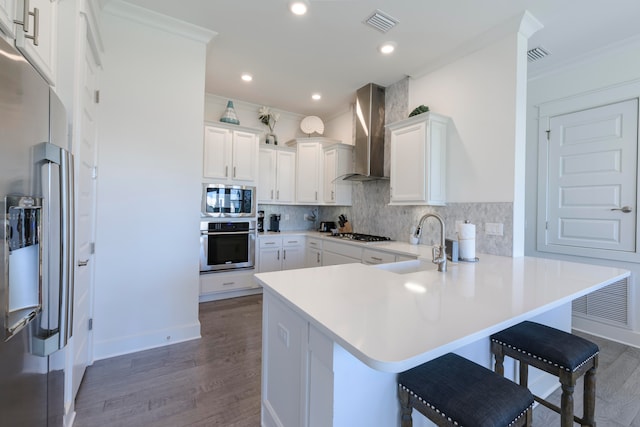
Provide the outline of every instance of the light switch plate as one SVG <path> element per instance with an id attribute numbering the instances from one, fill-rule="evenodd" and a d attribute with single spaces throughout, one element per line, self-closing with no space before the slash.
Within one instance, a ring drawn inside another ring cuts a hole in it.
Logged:
<path id="1" fill-rule="evenodd" d="M 504 227 L 503 223 L 486 223 L 485 226 L 485 234 L 489 235 L 502 236 L 504 235 Z"/>

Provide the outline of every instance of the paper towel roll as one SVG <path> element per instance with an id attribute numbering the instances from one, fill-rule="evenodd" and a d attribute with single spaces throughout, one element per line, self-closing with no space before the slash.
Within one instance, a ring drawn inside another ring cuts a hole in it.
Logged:
<path id="1" fill-rule="evenodd" d="M 468 223 L 464 223 L 459 225 L 458 229 L 459 251 L 459 255 L 461 259 L 466 260 L 474 260 L 476 256 L 475 253 L 475 247 L 476 225 Z"/>
<path id="2" fill-rule="evenodd" d="M 474 239 L 475 241 L 476 233 L 476 228 L 475 224 L 465 223 L 461 224 L 459 224 L 458 231 L 457 229 L 458 233 L 459 240 L 464 239 Z"/>
<path id="3" fill-rule="evenodd" d="M 476 256 L 475 253 L 475 239 L 464 239 L 459 241 L 459 250 L 460 258 L 464 260 L 474 260 Z"/>

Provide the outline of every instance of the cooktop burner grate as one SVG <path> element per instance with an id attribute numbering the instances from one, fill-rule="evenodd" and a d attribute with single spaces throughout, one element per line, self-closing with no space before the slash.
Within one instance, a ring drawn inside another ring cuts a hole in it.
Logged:
<path id="1" fill-rule="evenodd" d="M 347 240 L 359 241 L 364 242 L 372 242 L 388 241 L 392 240 L 388 237 L 372 235 L 357 233 L 339 233 L 333 237 L 335 237 Z"/>

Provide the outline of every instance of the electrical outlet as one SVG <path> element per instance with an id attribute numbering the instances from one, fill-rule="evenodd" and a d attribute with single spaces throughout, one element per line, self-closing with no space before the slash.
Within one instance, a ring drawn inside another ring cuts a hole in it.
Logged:
<path id="1" fill-rule="evenodd" d="M 291 218 L 290 217 L 289 214 L 285 214 L 284 216 L 284 220 L 287 221 Z"/>
<path id="2" fill-rule="evenodd" d="M 502 236 L 503 236 L 504 232 L 503 227 L 504 229 L 504 227 L 503 223 L 486 223 L 485 226 L 485 234 L 489 235 Z"/>
<path id="3" fill-rule="evenodd" d="M 287 328 L 283 325 L 280 323 L 278 323 L 277 328 L 278 332 L 278 336 L 283 343 L 284 343 L 287 348 L 289 347 L 289 332 Z"/>

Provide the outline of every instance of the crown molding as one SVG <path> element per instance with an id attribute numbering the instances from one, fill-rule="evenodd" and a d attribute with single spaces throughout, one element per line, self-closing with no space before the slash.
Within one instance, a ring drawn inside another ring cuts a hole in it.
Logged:
<path id="1" fill-rule="evenodd" d="M 135 22 L 163 31 L 184 37 L 201 43 L 208 44 L 218 33 L 214 31 L 185 22 L 132 4 L 121 0 L 112 0 L 107 3 L 104 8 L 104 12 L 125 19 Z"/>

